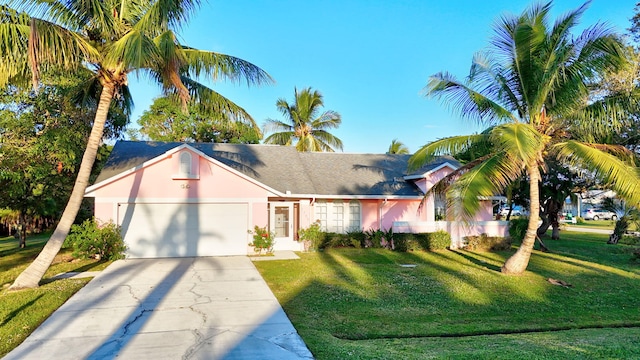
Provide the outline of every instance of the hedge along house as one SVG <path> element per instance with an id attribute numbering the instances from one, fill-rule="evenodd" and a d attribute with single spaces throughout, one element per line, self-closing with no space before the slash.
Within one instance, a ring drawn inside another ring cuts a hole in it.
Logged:
<path id="1" fill-rule="evenodd" d="M 292 147 L 260 145 L 118 141 L 115 145 L 96 182 L 86 190 L 86 196 L 95 198 L 95 215 L 99 222 L 113 221 L 121 226 L 129 258 L 238 255 L 251 254 L 253 250 L 248 245 L 252 238 L 248 231 L 255 225 L 268 228 L 276 234 L 275 250 L 302 250 L 302 244 L 296 241 L 298 231 L 319 220 L 324 231 L 343 233 L 349 231 L 392 228 L 394 232 L 429 232 L 446 229 L 452 236 L 452 247 L 458 247 L 463 236 L 484 233 L 495 236 L 505 236 L 508 223 L 492 221 L 491 201 L 485 199 L 475 222 L 435 221 L 437 211 L 443 211 L 441 203 L 430 197 L 420 206 L 427 188 L 460 165 L 452 158 L 442 158 L 411 174 L 406 173 L 408 155 L 325 153 L 299 153 Z"/>

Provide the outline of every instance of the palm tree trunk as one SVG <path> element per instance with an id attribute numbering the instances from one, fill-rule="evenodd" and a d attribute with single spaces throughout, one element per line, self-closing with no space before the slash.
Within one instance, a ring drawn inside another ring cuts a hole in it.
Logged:
<path id="1" fill-rule="evenodd" d="M 54 232 L 38 256 L 17 278 L 14 283 L 10 286 L 9 290 L 18 290 L 28 288 L 36 288 L 42 278 L 61 248 L 64 241 L 69 232 L 72 225 L 80 208 L 99 146 L 102 139 L 104 128 L 110 105 L 115 91 L 115 83 L 105 82 L 101 93 L 99 102 L 93 125 L 71 195 L 60 220 Z"/>
<path id="2" fill-rule="evenodd" d="M 535 243 L 537 232 L 540 208 L 539 199 L 539 189 L 538 184 L 540 180 L 540 174 L 537 163 L 538 162 L 534 161 L 527 166 L 527 170 L 529 175 L 530 189 L 530 215 L 526 234 L 520 246 L 514 255 L 509 258 L 501 268 L 501 272 L 505 274 L 514 275 L 522 274 L 526 269 Z"/>

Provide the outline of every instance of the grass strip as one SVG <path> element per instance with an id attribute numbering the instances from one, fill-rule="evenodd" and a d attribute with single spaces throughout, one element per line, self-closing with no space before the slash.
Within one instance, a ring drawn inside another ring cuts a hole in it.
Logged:
<path id="1" fill-rule="evenodd" d="M 91 278 L 51 280 L 52 277 L 60 273 L 72 272 L 97 271 L 104 269 L 110 262 L 99 261 L 91 259 L 79 260 L 72 257 L 68 251 L 63 250 L 57 255 L 38 288 L 15 291 L 7 291 L 8 287 L 23 270 L 33 261 L 49 238 L 50 233 L 27 238 L 27 247 L 23 249 L 18 248 L 18 241 L 12 237 L 0 239 L 0 283 L 3 287 L 0 291 L 0 357 L 5 355 L 17 346 L 57 309 L 88 282 Z"/>

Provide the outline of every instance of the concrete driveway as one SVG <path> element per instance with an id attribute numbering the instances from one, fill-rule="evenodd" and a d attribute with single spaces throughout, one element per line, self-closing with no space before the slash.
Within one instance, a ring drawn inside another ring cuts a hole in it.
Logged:
<path id="1" fill-rule="evenodd" d="M 62 306 L 5 359 L 169 359 L 313 359 L 311 354 L 249 258 L 245 257 L 211 257 L 207 258 L 134 259 L 114 262 Z"/>

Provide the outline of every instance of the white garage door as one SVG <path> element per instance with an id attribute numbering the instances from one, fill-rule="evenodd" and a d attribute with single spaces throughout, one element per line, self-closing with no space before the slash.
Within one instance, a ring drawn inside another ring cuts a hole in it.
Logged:
<path id="1" fill-rule="evenodd" d="M 128 247 L 128 257 L 135 258 L 209 256 L 232 255 L 247 255 L 248 204 L 225 203 L 221 204 L 195 204 L 123 203 L 118 206 L 118 222 L 122 227 L 122 231 L 125 243 Z"/>

